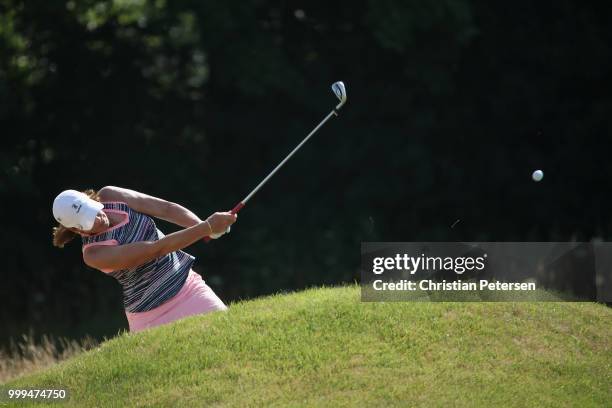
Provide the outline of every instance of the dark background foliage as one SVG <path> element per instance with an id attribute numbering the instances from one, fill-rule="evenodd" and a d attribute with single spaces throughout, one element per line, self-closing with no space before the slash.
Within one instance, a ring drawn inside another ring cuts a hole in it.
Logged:
<path id="1" fill-rule="evenodd" d="M 1 341 L 28 329 L 79 337 L 85 334 L 111 335 L 125 326 L 119 286 L 110 278 L 83 265 L 78 241 L 59 251 L 51 245 L 52 199 L 62 190 L 120 185 L 180 203 L 204 218 L 214 211 L 232 208 L 336 103 L 328 86 L 341 78 L 348 86 L 349 101 L 341 115 L 325 126 L 243 211 L 231 234 L 211 244 L 198 243 L 186 250 L 198 258 L 195 268 L 225 301 L 358 279 L 359 247 L 361 241 L 474 240 L 585 240 L 610 238 L 612 223 L 609 209 L 611 76 L 612 32 L 604 2 L 568 0 L 553 2 L 454 0 L 249 1 L 85 0 L 81 1 L 7 0 L 0 1 L 0 193 L 3 231 L 0 241 L 4 263 L 0 313 Z M 536 184 L 529 177 L 537 167 L 545 171 L 544 181 Z M 166 233 L 179 228 L 160 221 L 157 226 Z"/>

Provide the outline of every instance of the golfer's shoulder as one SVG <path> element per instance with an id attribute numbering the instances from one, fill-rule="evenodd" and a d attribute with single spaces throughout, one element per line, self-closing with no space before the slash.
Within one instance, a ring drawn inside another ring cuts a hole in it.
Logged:
<path id="1" fill-rule="evenodd" d="M 124 195 L 119 187 L 111 186 L 106 186 L 98 190 L 99 201 L 103 204 L 105 209 L 113 211 L 121 211 L 126 213 L 130 216 L 134 216 L 133 209 L 130 205 L 129 201 L 125 195 Z"/>
<path id="2" fill-rule="evenodd" d="M 102 202 L 107 201 L 121 201 L 116 199 L 121 197 L 122 195 L 120 187 L 109 185 L 107 185 L 98 190 L 98 196 Z"/>
<path id="3" fill-rule="evenodd" d="M 123 206 L 127 207 L 132 208 L 131 204 L 132 198 L 129 192 L 130 190 L 115 186 L 105 186 L 98 191 L 98 195 L 99 199 L 106 207 L 113 208 L 116 206 L 122 207 Z"/>

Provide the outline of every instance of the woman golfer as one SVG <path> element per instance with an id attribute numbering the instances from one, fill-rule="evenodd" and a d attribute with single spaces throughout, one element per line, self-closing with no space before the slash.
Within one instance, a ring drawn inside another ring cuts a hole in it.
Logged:
<path id="1" fill-rule="evenodd" d="M 191 315 L 227 309 L 225 305 L 197 274 L 191 268 L 195 258 L 181 250 L 206 236 L 216 238 L 226 232 L 237 216 L 228 212 L 217 212 L 203 221 L 187 209 L 177 204 L 131 190 L 107 185 L 99 191 L 89 190 L 82 192 L 71 190 L 62 191 L 55 199 L 53 205 L 53 214 L 59 225 L 53 229 L 53 244 L 60 248 L 77 236 L 81 236 L 83 257 L 85 264 L 108 274 L 119 281 L 123 290 L 123 302 L 130 330 L 134 332 L 167 323 Z M 152 216 L 186 228 L 166 236 L 157 229 Z"/>

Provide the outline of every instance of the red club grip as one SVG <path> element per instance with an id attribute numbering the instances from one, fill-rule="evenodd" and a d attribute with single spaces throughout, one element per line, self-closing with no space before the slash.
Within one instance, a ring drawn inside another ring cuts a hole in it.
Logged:
<path id="1" fill-rule="evenodd" d="M 229 213 L 236 214 L 246 205 L 242 202 L 239 202 Z M 208 236 L 207 236 L 203 238 L 204 242 L 208 243 L 212 239 Z"/>
<path id="2" fill-rule="evenodd" d="M 244 203 L 240 202 L 230 211 L 233 214 L 237 214 L 245 205 Z"/>

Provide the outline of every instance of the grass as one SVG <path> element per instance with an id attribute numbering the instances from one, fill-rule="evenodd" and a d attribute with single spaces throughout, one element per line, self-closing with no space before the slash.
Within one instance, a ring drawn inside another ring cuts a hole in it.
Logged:
<path id="1" fill-rule="evenodd" d="M 5 387 L 61 387 L 69 390 L 72 398 L 61 406 L 275 406 L 381 406 L 526 407 L 604 406 L 612 400 L 612 310 L 600 304 L 543 302 L 489 303 L 428 303 L 424 302 L 362 303 L 358 286 L 315 289 L 232 304 L 228 312 L 193 317 L 137 334 L 123 334 L 95 348 L 46 370 L 11 381 Z"/>
<path id="2" fill-rule="evenodd" d="M 33 373 L 42 370 L 55 364 L 60 361 L 67 359 L 97 346 L 98 342 L 94 339 L 88 336 L 78 341 L 69 339 L 62 337 L 55 338 L 50 336 L 44 335 L 38 340 L 31 329 L 29 334 L 24 334 L 17 340 L 12 339 L 7 347 L 0 350 L 0 384 L 5 383 L 10 380 L 28 373 Z"/>

